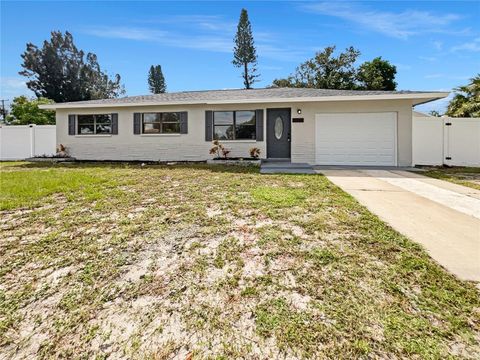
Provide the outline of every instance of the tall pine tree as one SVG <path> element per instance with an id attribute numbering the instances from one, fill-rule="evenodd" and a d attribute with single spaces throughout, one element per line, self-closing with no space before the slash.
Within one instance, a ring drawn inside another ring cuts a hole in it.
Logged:
<path id="1" fill-rule="evenodd" d="M 257 56 L 250 22 L 248 18 L 248 14 L 246 9 L 242 9 L 239 21 L 237 28 L 237 32 L 235 37 L 234 58 L 232 62 L 236 67 L 242 68 L 242 75 L 244 82 L 245 89 L 250 89 L 260 75 L 255 73 L 258 71 L 256 67 L 257 63 Z"/>
<path id="2" fill-rule="evenodd" d="M 162 72 L 160 64 L 155 66 L 153 64 L 150 68 L 148 77 L 148 81 L 150 92 L 155 94 L 164 93 L 166 92 L 166 88 L 165 79 Z"/>

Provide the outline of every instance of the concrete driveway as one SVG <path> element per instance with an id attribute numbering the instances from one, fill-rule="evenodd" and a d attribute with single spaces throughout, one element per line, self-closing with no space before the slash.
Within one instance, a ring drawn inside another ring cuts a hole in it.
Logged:
<path id="1" fill-rule="evenodd" d="M 370 169 L 344 169 L 320 168 L 315 171 L 323 174 L 335 184 L 353 196 L 362 204 L 398 231 L 413 240 L 423 245 L 432 257 L 443 266 L 461 279 L 480 282 L 480 191 L 406 171 L 398 170 Z"/>

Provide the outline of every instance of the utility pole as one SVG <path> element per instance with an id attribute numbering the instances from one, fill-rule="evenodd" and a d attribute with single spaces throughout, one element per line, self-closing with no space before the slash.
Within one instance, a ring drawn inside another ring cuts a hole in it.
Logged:
<path id="1" fill-rule="evenodd" d="M 6 123 L 6 119 L 5 104 L 6 101 L 10 101 L 7 99 L 0 99 L 2 105 L 1 106 L 2 122 L 5 123 Z"/>

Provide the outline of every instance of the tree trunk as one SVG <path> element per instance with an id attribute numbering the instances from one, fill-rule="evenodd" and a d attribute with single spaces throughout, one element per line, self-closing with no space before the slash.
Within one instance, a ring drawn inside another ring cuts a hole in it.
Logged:
<path id="1" fill-rule="evenodd" d="M 248 67 L 247 63 L 244 63 L 244 81 L 245 87 L 246 89 L 250 89 L 250 84 L 248 78 Z"/>

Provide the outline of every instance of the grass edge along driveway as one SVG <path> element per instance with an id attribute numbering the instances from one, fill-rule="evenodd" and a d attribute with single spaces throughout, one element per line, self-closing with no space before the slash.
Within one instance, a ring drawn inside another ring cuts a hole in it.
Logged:
<path id="1" fill-rule="evenodd" d="M 480 190 L 480 167 L 424 167 L 425 171 L 420 174 L 442 180 L 448 181 L 456 184 L 461 185 L 475 189 Z"/>

